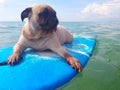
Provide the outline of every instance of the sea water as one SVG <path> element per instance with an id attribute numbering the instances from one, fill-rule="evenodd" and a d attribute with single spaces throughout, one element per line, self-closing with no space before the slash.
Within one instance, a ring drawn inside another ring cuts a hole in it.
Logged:
<path id="1" fill-rule="evenodd" d="M 88 35 L 97 36 L 97 43 L 95 48 L 94 53 L 90 59 L 87 65 L 83 71 L 84 72 L 80 73 L 73 79 L 67 84 L 66 84 L 62 87 L 58 89 L 63 90 L 120 90 L 120 22 L 60 22 L 60 24 L 67 28 L 73 35 Z M 21 33 L 21 30 L 24 24 L 24 22 L 0 22 L 0 48 L 14 45 L 18 40 Z"/>

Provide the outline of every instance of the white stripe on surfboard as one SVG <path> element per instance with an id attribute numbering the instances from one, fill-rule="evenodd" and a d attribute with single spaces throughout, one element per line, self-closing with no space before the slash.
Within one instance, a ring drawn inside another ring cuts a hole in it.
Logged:
<path id="1" fill-rule="evenodd" d="M 90 57 L 90 55 L 84 52 L 75 50 L 70 48 L 68 48 L 66 47 L 67 50 L 80 54 L 82 54 L 88 57 Z"/>

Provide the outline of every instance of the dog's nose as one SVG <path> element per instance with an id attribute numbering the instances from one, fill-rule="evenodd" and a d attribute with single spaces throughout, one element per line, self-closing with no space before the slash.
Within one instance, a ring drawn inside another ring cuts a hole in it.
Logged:
<path id="1" fill-rule="evenodd" d="M 49 10 L 46 8 L 41 12 L 39 13 L 39 17 L 42 18 L 47 18 L 49 14 Z"/>

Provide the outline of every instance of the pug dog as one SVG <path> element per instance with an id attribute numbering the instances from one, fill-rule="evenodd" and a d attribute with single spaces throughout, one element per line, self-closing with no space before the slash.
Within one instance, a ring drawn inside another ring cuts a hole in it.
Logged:
<path id="1" fill-rule="evenodd" d="M 69 64 L 76 70 L 80 72 L 81 70 L 82 72 L 82 66 L 78 59 L 77 59 L 69 54 L 63 46 L 62 46 L 63 44 L 72 42 L 72 40 L 73 36 L 63 27 L 57 24 L 59 23 L 58 19 L 56 15 L 56 11 L 50 6 L 45 4 L 37 4 L 32 7 L 29 7 L 22 11 L 21 16 L 22 22 L 25 18 L 29 18 L 28 19 L 22 29 L 22 33 L 19 39 L 19 40 L 14 47 L 14 53 L 10 56 L 8 61 L 7 64 L 12 65 L 13 65 L 17 64 L 20 60 L 21 55 L 26 48 L 32 48 L 39 51 L 42 50 L 46 50 L 48 49 L 56 53 L 62 57 L 65 58 L 68 63 Z"/>

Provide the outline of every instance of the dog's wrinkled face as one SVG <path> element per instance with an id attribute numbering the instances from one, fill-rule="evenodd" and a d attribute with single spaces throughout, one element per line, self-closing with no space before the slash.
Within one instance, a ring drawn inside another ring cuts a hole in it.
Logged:
<path id="1" fill-rule="evenodd" d="M 24 18 L 28 18 L 29 22 L 33 23 L 31 24 L 36 24 L 37 25 L 38 23 L 38 27 L 39 25 L 42 29 L 43 30 L 46 32 L 52 32 L 54 29 L 55 31 L 58 24 L 58 21 L 55 10 L 51 7 L 47 5 L 43 4 L 41 5 L 35 5 L 32 7 L 26 8 L 21 14 L 21 18 L 23 22 Z"/>

